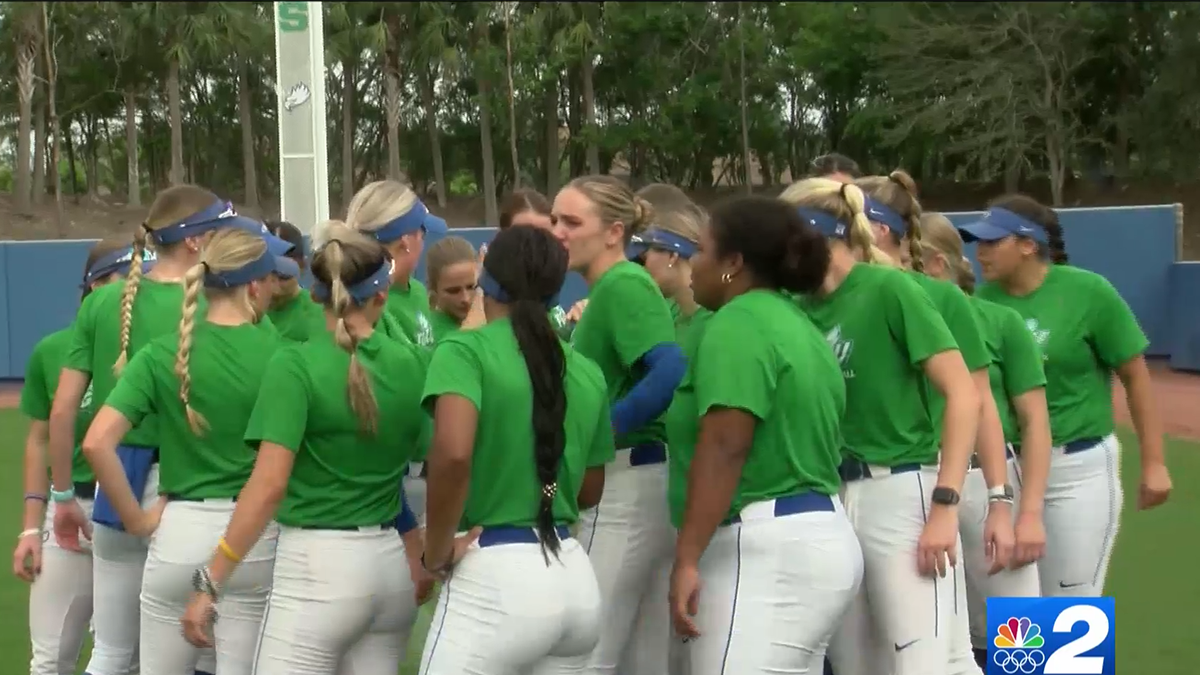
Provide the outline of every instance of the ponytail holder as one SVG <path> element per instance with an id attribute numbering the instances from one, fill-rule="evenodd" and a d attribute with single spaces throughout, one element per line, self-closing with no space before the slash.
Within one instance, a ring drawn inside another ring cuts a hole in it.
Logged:
<path id="1" fill-rule="evenodd" d="M 839 194 L 842 199 L 846 201 L 846 191 L 850 183 L 842 182 L 839 188 Z"/>
<path id="2" fill-rule="evenodd" d="M 152 235 L 154 231 L 150 228 L 147 221 L 143 221 L 140 225 L 140 227 L 147 235 Z"/>

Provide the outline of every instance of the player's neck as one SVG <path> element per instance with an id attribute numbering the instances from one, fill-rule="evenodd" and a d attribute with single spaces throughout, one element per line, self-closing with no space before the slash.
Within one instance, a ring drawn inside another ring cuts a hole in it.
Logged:
<path id="1" fill-rule="evenodd" d="M 1031 294 L 1041 287 L 1045 280 L 1049 270 L 1049 264 L 1039 260 L 1025 263 L 1019 273 L 1013 275 L 1001 281 L 1001 286 L 1008 295 L 1015 297 L 1023 297 Z"/>
<path id="2" fill-rule="evenodd" d="M 851 252 L 844 246 L 833 246 L 830 252 L 830 263 L 819 293 L 823 296 L 827 296 L 837 290 L 845 280 L 857 262 Z"/>
<path id="3" fill-rule="evenodd" d="M 583 275 L 590 288 L 606 272 L 615 265 L 625 259 L 624 249 L 613 251 L 606 251 L 602 253 L 588 266 Z"/>

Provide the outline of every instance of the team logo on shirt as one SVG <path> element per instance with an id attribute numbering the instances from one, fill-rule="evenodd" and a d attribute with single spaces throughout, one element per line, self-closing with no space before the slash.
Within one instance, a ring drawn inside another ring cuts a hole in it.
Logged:
<path id="1" fill-rule="evenodd" d="M 79 410 L 90 410 L 93 402 L 93 386 L 90 381 L 81 400 Z"/>
<path id="2" fill-rule="evenodd" d="M 843 337 L 841 326 L 839 325 L 826 333 L 825 338 L 832 349 L 838 361 L 845 379 L 851 379 L 855 377 L 854 370 L 849 367 L 849 360 L 853 351 L 854 343 L 853 339 Z"/>
<path id="3" fill-rule="evenodd" d="M 566 323 L 566 315 L 563 309 L 556 305 L 551 312 L 551 318 L 556 329 L 562 328 Z"/>
<path id="4" fill-rule="evenodd" d="M 435 340 L 433 330 L 431 325 L 426 316 L 421 312 L 417 312 L 416 317 L 416 321 L 418 325 L 416 338 L 419 345 L 425 347 L 433 347 Z"/>
<path id="5" fill-rule="evenodd" d="M 1041 328 L 1037 318 L 1029 318 L 1024 322 L 1027 328 L 1034 338 L 1039 347 L 1043 353 L 1043 360 L 1047 359 L 1045 351 L 1050 335 L 1050 330 Z"/>

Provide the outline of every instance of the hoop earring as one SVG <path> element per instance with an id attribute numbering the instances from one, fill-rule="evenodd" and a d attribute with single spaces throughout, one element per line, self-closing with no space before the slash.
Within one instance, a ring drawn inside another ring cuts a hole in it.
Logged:
<path id="1" fill-rule="evenodd" d="M 727 272 L 721 275 L 721 280 L 723 284 L 727 284 L 731 282 L 733 276 Z"/>

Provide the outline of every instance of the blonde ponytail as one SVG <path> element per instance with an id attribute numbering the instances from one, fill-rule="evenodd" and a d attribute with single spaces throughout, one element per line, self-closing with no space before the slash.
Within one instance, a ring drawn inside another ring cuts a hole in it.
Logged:
<path id="1" fill-rule="evenodd" d="M 844 184 L 841 188 L 841 193 L 850 211 L 853 215 L 848 239 L 852 249 L 856 249 L 859 253 L 863 262 L 874 264 L 895 265 L 893 259 L 875 245 L 873 233 L 869 220 L 865 212 L 865 200 L 862 190 L 854 184 Z"/>
<path id="2" fill-rule="evenodd" d="M 142 263 L 147 244 L 147 229 L 143 223 L 134 233 L 130 266 L 124 285 L 120 309 L 120 343 L 118 357 L 113 366 L 114 375 L 120 375 L 128 360 L 128 351 L 130 343 L 134 304 L 142 276 Z"/>
<path id="3" fill-rule="evenodd" d="M 208 423 L 204 416 L 192 407 L 190 401 L 191 379 L 189 369 L 189 362 L 196 319 L 207 263 L 200 263 L 189 268 L 184 279 L 185 289 L 179 328 L 179 339 L 175 367 L 175 373 L 180 383 L 179 396 L 184 406 L 189 426 L 196 435 L 202 435 L 208 428 Z"/>
<path id="4" fill-rule="evenodd" d="M 330 291 L 329 306 L 337 317 L 334 334 L 336 344 L 350 355 L 350 360 L 347 383 L 347 393 L 349 404 L 359 422 L 360 430 L 373 436 L 377 430 L 379 412 L 369 375 L 357 354 L 358 340 L 346 327 L 346 315 L 355 304 L 343 279 L 346 257 L 339 239 L 331 238 L 323 249 L 324 265 L 330 276 Z"/>

